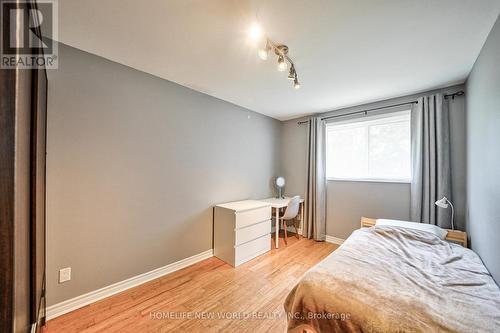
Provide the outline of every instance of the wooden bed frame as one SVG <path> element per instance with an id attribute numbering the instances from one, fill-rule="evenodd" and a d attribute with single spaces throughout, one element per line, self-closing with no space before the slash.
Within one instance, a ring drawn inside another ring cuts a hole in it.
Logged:
<path id="1" fill-rule="evenodd" d="M 468 247 L 467 238 L 467 233 L 462 231 L 446 229 L 448 230 L 448 232 L 445 238 L 445 239 L 452 242 L 457 243 L 467 248 Z M 375 226 L 376 222 L 376 219 L 372 218 L 362 217 L 361 220 L 361 227 L 370 227 Z"/>

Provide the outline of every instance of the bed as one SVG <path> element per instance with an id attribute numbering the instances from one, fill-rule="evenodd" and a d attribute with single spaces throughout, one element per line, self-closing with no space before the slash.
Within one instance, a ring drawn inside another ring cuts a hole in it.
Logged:
<path id="1" fill-rule="evenodd" d="M 338 249 L 309 271 L 293 289 L 285 301 L 289 332 L 492 332 L 500 332 L 500 290 L 478 256 L 472 251 L 454 242 L 464 243 L 464 234 L 446 234 L 443 239 L 430 232 L 397 226 L 385 225 L 376 225 L 373 219 L 364 219 L 361 224 L 366 227 L 355 231 Z"/>

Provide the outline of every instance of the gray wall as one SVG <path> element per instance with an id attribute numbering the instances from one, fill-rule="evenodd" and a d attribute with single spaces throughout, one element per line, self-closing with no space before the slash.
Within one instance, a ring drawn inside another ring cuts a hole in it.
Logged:
<path id="1" fill-rule="evenodd" d="M 365 182 L 335 181 L 328 181 L 327 190 L 327 235 L 344 239 L 348 237 L 352 231 L 359 228 L 360 216 L 375 217 L 382 217 L 409 220 L 410 198 L 410 184 L 400 183 Z M 453 194 L 453 201 L 456 208 L 456 226 L 463 230 L 465 226 L 466 189 L 466 176 L 465 97 L 459 97 L 450 102 L 451 146 Z M 281 136 L 282 146 L 281 153 L 282 173 L 288 181 L 285 192 L 289 195 L 304 194 L 306 178 L 307 125 L 298 125 L 297 122 L 305 118 L 288 120 L 282 124 Z M 334 111 L 323 115 L 341 114 L 376 107 L 401 103 L 413 100 L 420 96 L 440 91 L 446 93 L 464 90 L 464 85 L 403 97 Z"/>
<path id="2" fill-rule="evenodd" d="M 360 228 L 360 216 L 387 218 L 405 220 L 409 220 L 410 199 L 409 192 L 410 191 L 409 184 L 399 183 L 335 181 L 328 181 L 327 190 L 327 235 L 345 239 L 355 230 Z"/>
<path id="3" fill-rule="evenodd" d="M 248 198 L 267 197 L 271 195 L 271 180 L 279 169 L 278 151 L 281 126 L 280 122 L 226 102 L 64 45 L 59 46 L 59 69 L 49 71 L 47 189 L 48 252 L 47 276 L 49 305 L 65 300 L 194 255 L 212 248 L 212 206 L 217 203 Z M 58 269 L 72 266 L 72 280 L 58 285 Z"/>
<path id="4" fill-rule="evenodd" d="M 500 18 L 495 24 L 479 56 L 467 81 L 467 119 L 468 129 L 467 138 L 468 156 L 467 163 L 468 195 L 468 214 L 467 227 L 471 240 L 471 248 L 478 253 L 498 284 L 500 283 L 500 261 L 499 257 L 500 249 Z"/>

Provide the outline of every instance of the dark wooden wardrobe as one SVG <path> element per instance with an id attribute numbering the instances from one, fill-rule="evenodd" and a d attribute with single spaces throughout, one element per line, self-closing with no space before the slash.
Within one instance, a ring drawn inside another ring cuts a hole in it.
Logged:
<path id="1" fill-rule="evenodd" d="M 37 69 L 0 69 L 0 333 L 29 332 L 35 323 L 39 332 L 45 320 L 45 178 L 47 95 L 47 76 L 44 68 Z M 3 30 L 7 23 L 3 20 L 2 25 Z"/>

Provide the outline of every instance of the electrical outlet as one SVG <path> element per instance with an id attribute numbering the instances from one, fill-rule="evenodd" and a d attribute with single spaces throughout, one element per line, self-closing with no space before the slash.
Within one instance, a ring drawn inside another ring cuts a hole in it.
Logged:
<path id="1" fill-rule="evenodd" d="M 67 267 L 59 270 L 59 283 L 62 283 L 71 280 L 71 267 Z"/>

